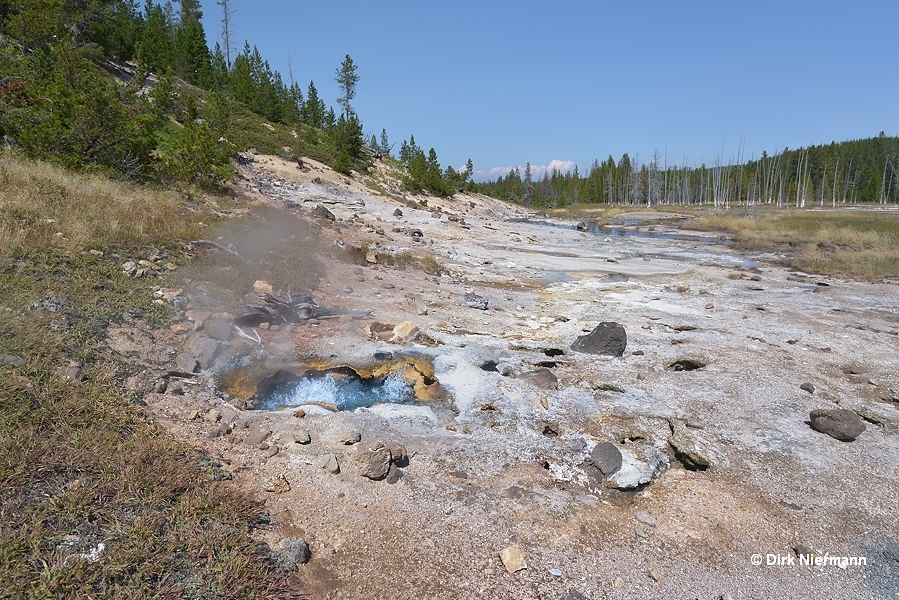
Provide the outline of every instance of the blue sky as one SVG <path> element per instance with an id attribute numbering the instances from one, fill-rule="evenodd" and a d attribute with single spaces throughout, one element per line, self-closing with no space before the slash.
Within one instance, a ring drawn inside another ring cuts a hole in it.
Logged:
<path id="1" fill-rule="evenodd" d="M 354 1 L 232 0 L 238 48 L 246 38 L 289 81 L 288 55 L 303 90 L 313 79 L 323 100 L 339 110 L 334 74 L 346 54 L 352 55 L 360 76 L 354 106 L 368 134 L 387 130 L 391 143 L 414 135 L 419 147 L 436 149 L 441 164 L 460 167 L 471 157 L 478 178 L 493 177 L 530 162 L 536 169 L 556 164 L 564 172 L 576 164 L 584 175 L 594 159 L 618 158 L 624 153 L 647 162 L 656 150 L 670 164 L 699 164 L 753 156 L 806 145 L 876 136 L 880 131 L 899 136 L 899 44 L 895 32 L 899 19 L 898 0 L 713 2 L 709 1 L 579 1 L 556 3 L 526 1 Z M 220 32 L 221 8 L 212 0 L 202 0 L 207 37 L 213 45 Z"/>

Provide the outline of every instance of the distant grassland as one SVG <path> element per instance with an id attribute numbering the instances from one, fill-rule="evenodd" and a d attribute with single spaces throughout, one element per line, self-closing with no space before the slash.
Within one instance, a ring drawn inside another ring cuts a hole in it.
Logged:
<path id="1" fill-rule="evenodd" d="M 719 214 L 702 216 L 686 225 L 690 228 L 711 231 L 724 231 L 732 234 L 737 247 L 754 250 L 772 250 L 787 254 L 786 263 L 800 270 L 873 281 L 882 279 L 899 277 L 899 211 L 870 209 L 804 210 L 779 209 L 747 214 Z"/>

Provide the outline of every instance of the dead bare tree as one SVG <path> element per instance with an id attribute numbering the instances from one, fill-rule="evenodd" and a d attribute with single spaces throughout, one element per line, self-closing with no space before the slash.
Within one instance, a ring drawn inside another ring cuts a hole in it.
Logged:
<path id="1" fill-rule="evenodd" d="M 233 21 L 235 10 L 230 0 L 217 0 L 216 4 L 222 8 L 223 16 L 221 20 L 221 37 L 227 65 L 230 72 L 232 64 L 231 58 L 232 54 L 232 50 L 236 52 L 236 47 L 233 40 L 235 32 Z"/>

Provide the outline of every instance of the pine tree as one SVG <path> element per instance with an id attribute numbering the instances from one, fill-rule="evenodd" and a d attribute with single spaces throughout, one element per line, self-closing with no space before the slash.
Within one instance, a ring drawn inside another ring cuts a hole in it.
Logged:
<path id="1" fill-rule="evenodd" d="M 302 108 L 303 122 L 307 125 L 320 129 L 324 127 L 324 123 L 326 108 L 324 103 L 319 97 L 314 82 L 310 81 L 307 90 L 306 99 Z"/>
<path id="2" fill-rule="evenodd" d="M 163 7 L 148 0 L 145 8 L 146 16 L 146 23 L 137 50 L 138 61 L 144 66 L 159 73 L 173 64 L 173 40 L 169 21 Z"/>
<path id="3" fill-rule="evenodd" d="M 339 69 L 336 70 L 335 79 L 343 94 L 336 100 L 344 108 L 344 115 L 348 117 L 352 111 L 351 102 L 356 94 L 356 86 L 359 80 L 359 76 L 357 73 L 357 68 L 349 54 L 347 54 Z"/>
<path id="4" fill-rule="evenodd" d="M 211 87 L 214 81 L 209 52 L 204 31 L 201 22 L 192 16 L 199 9 L 189 9 L 188 13 L 182 16 L 181 24 L 177 31 L 175 40 L 176 62 L 179 75 L 187 82 L 205 87 Z"/>

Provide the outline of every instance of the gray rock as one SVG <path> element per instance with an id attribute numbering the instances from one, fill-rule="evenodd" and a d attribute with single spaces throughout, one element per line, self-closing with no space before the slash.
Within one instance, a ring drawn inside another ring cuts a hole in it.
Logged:
<path id="1" fill-rule="evenodd" d="M 678 419 L 670 419 L 669 423 L 672 429 L 672 433 L 668 440 L 669 445 L 673 450 L 677 459 L 687 470 L 705 470 L 712 465 L 708 449 L 704 441 L 697 437 L 693 432 L 689 430 L 684 422 Z"/>
<path id="2" fill-rule="evenodd" d="M 361 475 L 373 480 L 380 480 L 385 478 L 390 470 L 391 460 L 391 453 L 389 449 L 380 444 L 375 448 L 371 448 L 359 454 L 356 458 L 360 471 Z"/>
<path id="3" fill-rule="evenodd" d="M 217 318 L 215 319 L 209 319 L 203 322 L 203 329 L 210 338 L 220 341 L 227 341 L 231 339 L 232 335 L 232 323 L 226 320 Z"/>
<path id="4" fill-rule="evenodd" d="M 627 336 L 624 328 L 620 324 L 612 322 L 602 322 L 587 335 L 579 336 L 571 346 L 572 350 L 583 353 L 618 357 L 622 356 L 626 348 Z"/>
<path id="5" fill-rule="evenodd" d="M 322 218 L 329 221 L 335 221 L 336 219 L 335 215 L 328 209 L 319 203 L 311 212 L 312 216 Z"/>
<path id="6" fill-rule="evenodd" d="M 460 305 L 481 310 L 487 310 L 488 306 L 488 299 L 483 296 L 469 292 L 464 294 L 460 300 Z"/>
<path id="7" fill-rule="evenodd" d="M 608 477 L 619 471 L 622 465 L 622 455 L 620 450 L 613 444 L 609 442 L 603 442 L 595 446 L 591 452 L 590 459 L 597 468 L 607 477 Z"/>
<path id="8" fill-rule="evenodd" d="M 293 431 L 293 438 L 295 443 L 305 445 L 311 443 L 311 436 L 308 430 L 302 431 Z"/>
<path id="9" fill-rule="evenodd" d="M 518 379 L 525 381 L 539 388 L 548 390 L 558 388 L 558 379 L 554 373 L 547 368 L 543 367 L 535 370 L 522 373 L 518 376 Z"/>
<path id="10" fill-rule="evenodd" d="M 300 565 L 308 563 L 311 558 L 311 552 L 307 543 L 304 539 L 297 539 L 290 538 L 281 540 L 280 544 L 280 549 L 271 555 L 280 571 L 293 571 Z"/>
<path id="11" fill-rule="evenodd" d="M 168 386 L 168 382 L 164 379 L 159 379 L 154 383 L 153 391 L 158 394 L 162 394 L 165 393 Z"/>
<path id="12" fill-rule="evenodd" d="M 648 483 L 662 471 L 668 464 L 668 459 L 653 446 L 639 445 L 629 445 L 629 447 L 621 451 L 622 457 L 622 467 L 609 478 L 610 483 L 619 490 L 633 489 Z"/>
<path id="13" fill-rule="evenodd" d="M 562 598 L 562 600 L 586 600 L 586 597 L 580 592 L 575 590 L 571 592 Z"/>
<path id="14" fill-rule="evenodd" d="M 396 484 L 403 475 L 402 471 L 397 465 L 392 463 L 389 469 L 388 474 L 385 480 L 387 484 Z"/>
<path id="15" fill-rule="evenodd" d="M 268 479 L 263 485 L 263 490 L 272 493 L 285 493 L 291 490 L 289 482 L 283 474 L 279 474 Z"/>
<path id="16" fill-rule="evenodd" d="M 175 364 L 178 370 L 188 373 L 195 373 L 199 367 L 199 364 L 196 358 L 193 354 L 185 352 L 178 355 L 175 360 Z"/>
<path id="17" fill-rule="evenodd" d="M 20 357 L 14 355 L 4 354 L 0 354 L 0 363 L 4 363 L 9 364 L 14 366 L 18 366 L 24 363 L 24 360 Z"/>
<path id="18" fill-rule="evenodd" d="M 196 335 L 187 343 L 187 349 L 195 358 L 201 369 L 207 369 L 211 367 L 222 346 L 221 342 L 202 335 Z"/>
<path id="19" fill-rule="evenodd" d="M 398 217 L 404 216 L 403 215 L 403 213 L 401 209 L 397 207 L 393 213 L 393 216 Z"/>
<path id="20" fill-rule="evenodd" d="M 839 440 L 848 442 L 853 441 L 866 429 L 865 423 L 854 411 L 846 409 L 817 409 L 810 412 L 810 419 L 812 428 Z"/>
<path id="21" fill-rule="evenodd" d="M 320 466 L 327 471 L 332 474 L 336 474 L 340 473 L 340 468 L 339 463 L 336 456 L 332 454 L 325 457 Z"/>
<path id="22" fill-rule="evenodd" d="M 800 389 L 807 392 L 811 394 L 814 394 L 815 390 L 815 386 L 808 382 L 806 382 L 800 385 Z"/>
<path id="23" fill-rule="evenodd" d="M 271 433 L 270 429 L 262 423 L 253 423 L 245 435 L 243 440 L 246 445 L 255 446 L 261 443 L 268 438 Z"/>
<path id="24" fill-rule="evenodd" d="M 605 283 L 610 283 L 627 282 L 629 279 L 627 275 L 620 273 L 611 273 L 599 281 Z"/>
<path id="25" fill-rule="evenodd" d="M 80 366 L 76 363 L 58 367 L 54 373 L 61 378 L 71 381 L 80 382 L 85 380 L 85 376 Z"/>

